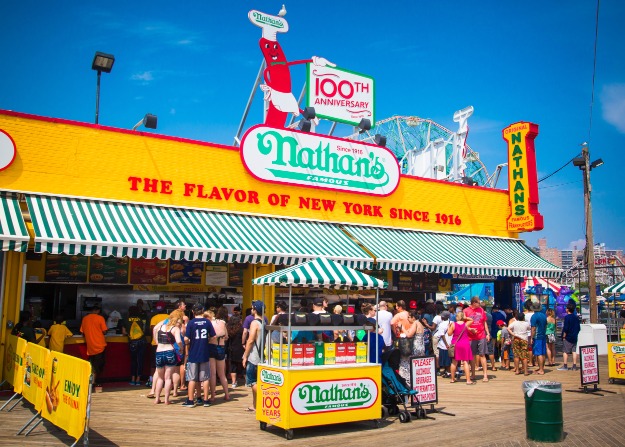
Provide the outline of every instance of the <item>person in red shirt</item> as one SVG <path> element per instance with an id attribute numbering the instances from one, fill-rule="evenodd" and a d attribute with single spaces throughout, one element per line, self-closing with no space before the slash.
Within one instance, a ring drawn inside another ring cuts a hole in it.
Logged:
<path id="1" fill-rule="evenodd" d="M 97 382 L 97 376 L 102 373 L 105 363 L 105 349 L 107 344 L 105 338 L 108 328 L 104 319 L 100 314 L 100 308 L 98 306 L 91 308 L 91 313 L 84 317 L 81 324 L 80 331 L 83 334 L 87 348 L 87 354 L 92 367 L 94 387 L 98 387 Z"/>
<path id="2" fill-rule="evenodd" d="M 487 366 L 488 344 L 490 340 L 490 330 L 487 323 L 487 318 L 485 312 L 481 307 L 479 297 L 475 296 L 471 298 L 470 306 L 464 310 L 465 316 L 473 320 L 468 333 L 471 343 L 473 358 L 471 362 L 471 380 L 475 380 L 476 368 L 476 364 L 478 358 L 484 373 L 483 378 L 483 382 L 488 382 Z"/>

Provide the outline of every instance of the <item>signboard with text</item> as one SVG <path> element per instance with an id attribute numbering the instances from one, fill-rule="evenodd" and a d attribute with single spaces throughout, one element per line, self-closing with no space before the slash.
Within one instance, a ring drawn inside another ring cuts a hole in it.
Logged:
<path id="1" fill-rule="evenodd" d="M 581 385 L 586 386 L 592 384 L 599 384 L 598 345 L 579 346 L 580 353 L 581 371 Z"/>
<path id="2" fill-rule="evenodd" d="M 375 124 L 374 109 L 374 78 L 335 67 L 321 67 L 308 63 L 307 68 L 307 105 L 315 108 L 316 116 L 327 119 L 357 126 L 363 118 L 369 119 L 373 128 Z"/>
<path id="3" fill-rule="evenodd" d="M 418 391 L 417 395 L 413 397 L 413 404 L 417 405 L 417 399 L 420 404 L 434 403 L 438 402 L 436 371 L 436 361 L 434 356 L 429 357 L 412 357 L 410 360 L 410 367 L 411 388 Z"/>

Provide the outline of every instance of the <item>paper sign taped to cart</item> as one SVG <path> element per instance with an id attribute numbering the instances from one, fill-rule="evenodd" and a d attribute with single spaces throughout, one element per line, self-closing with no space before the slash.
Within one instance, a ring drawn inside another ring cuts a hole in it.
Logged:
<path id="1" fill-rule="evenodd" d="M 371 407 L 376 401 L 378 397 L 378 388 L 375 381 L 366 377 L 349 379 L 307 382 L 299 383 L 293 390 L 291 396 L 291 407 L 297 414 L 307 414 L 364 409 Z"/>

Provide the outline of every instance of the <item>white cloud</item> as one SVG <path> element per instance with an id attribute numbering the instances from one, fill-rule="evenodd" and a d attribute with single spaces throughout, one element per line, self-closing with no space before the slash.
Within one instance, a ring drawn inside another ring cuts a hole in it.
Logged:
<path id="1" fill-rule="evenodd" d="M 139 73 L 135 74 L 131 76 L 131 80 L 135 80 L 147 82 L 151 81 L 154 79 L 151 71 L 145 71 L 147 72 Z"/>
<path id="2" fill-rule="evenodd" d="M 603 87 L 600 98 L 601 100 L 603 111 L 602 115 L 605 120 L 617 128 L 620 132 L 625 133 L 625 84 L 611 84 Z"/>
<path id="3" fill-rule="evenodd" d="M 579 239 L 569 243 L 568 249 L 571 250 L 583 250 L 585 247 L 585 243 L 586 245 L 585 239 Z"/>

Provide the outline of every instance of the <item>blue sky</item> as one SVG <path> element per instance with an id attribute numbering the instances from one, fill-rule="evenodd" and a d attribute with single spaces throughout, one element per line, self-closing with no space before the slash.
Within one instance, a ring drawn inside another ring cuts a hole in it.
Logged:
<path id="1" fill-rule="evenodd" d="M 385 2 L 364 0 L 356 2 L 286 2 L 289 33 L 278 37 L 289 60 L 322 56 L 341 67 L 372 76 L 376 82 L 376 115 L 379 120 L 394 115 L 412 115 L 431 119 L 454 130 L 453 112 L 471 104 L 476 109 L 469 121 L 469 143 L 491 172 L 508 158 L 500 130 L 516 121 L 530 121 L 540 125 L 536 144 L 539 179 L 555 171 L 581 152 L 581 143 L 589 142 L 591 160 L 602 158 L 606 164 L 592 171 L 594 243 L 604 242 L 608 248 L 625 249 L 624 193 L 621 151 L 625 150 L 625 1 L 603 0 L 600 6 L 596 67 L 593 91 L 596 1 L 568 0 L 510 2 L 485 0 L 397 1 Z M 112 72 L 101 76 L 100 124 L 129 129 L 148 112 L 158 115 L 158 133 L 231 145 L 262 59 L 257 43 L 261 32 L 246 19 L 251 8 L 276 15 L 283 2 L 266 1 L 96 2 L 75 1 L 47 2 L 27 0 L 0 3 L 0 109 L 94 123 L 96 74 L 90 67 L 95 50 L 113 54 L 117 58 Z M 584 230 L 582 173 L 571 164 L 539 184 L 540 210 L 545 218 L 545 230 L 520 235 L 531 245 L 544 236 L 551 248 L 583 247 Z M 255 101 L 245 128 L 262 121 L 261 101 Z M 299 92 L 306 78 L 303 69 L 293 68 L 294 92 Z"/>

